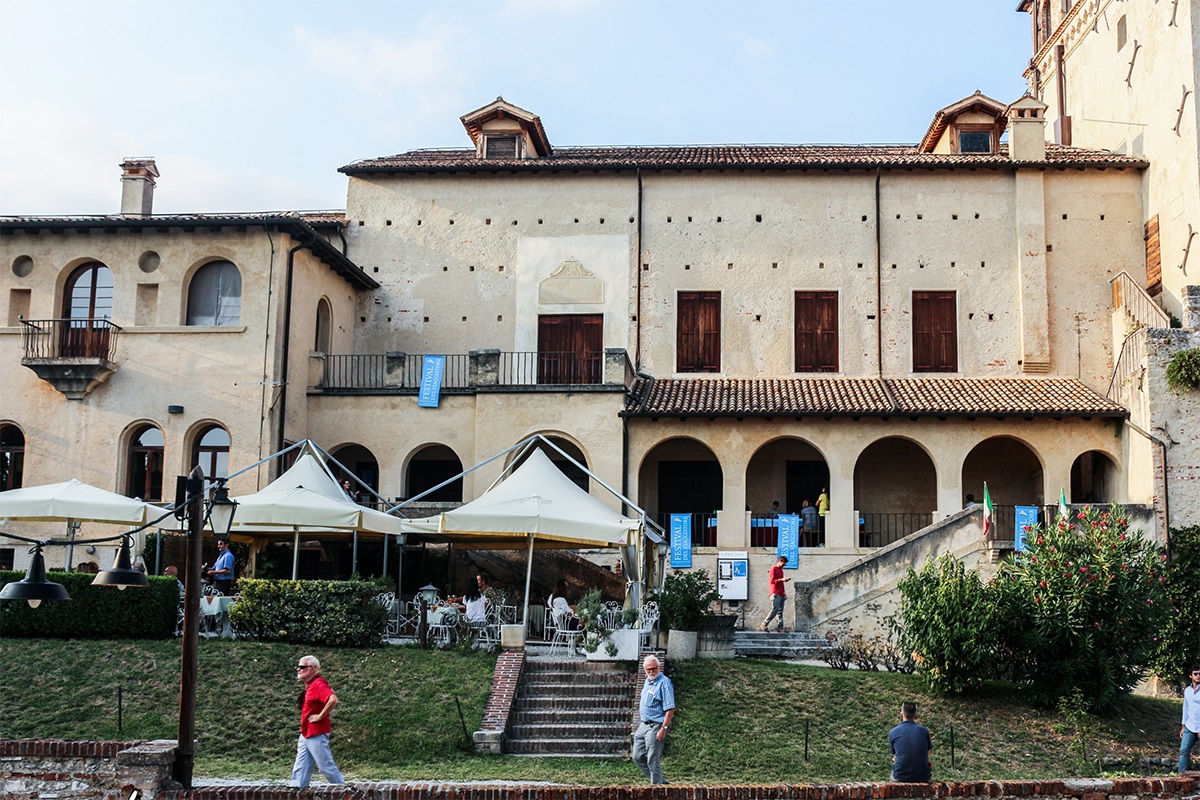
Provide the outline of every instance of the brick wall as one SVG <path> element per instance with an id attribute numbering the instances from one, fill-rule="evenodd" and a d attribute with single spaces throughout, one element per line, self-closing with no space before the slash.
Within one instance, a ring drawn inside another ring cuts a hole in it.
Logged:
<path id="1" fill-rule="evenodd" d="M 160 795 L 163 781 L 169 777 L 174 759 L 175 741 L 141 742 L 103 742 L 24 739 L 20 740 L 0 740 L 0 796 L 8 800 L 47 800 L 52 797 L 89 800 L 127 800 L 136 790 L 142 800 L 153 800 Z"/>
<path id="2" fill-rule="evenodd" d="M 483 714 L 479 731 L 474 732 L 473 738 L 476 752 L 498 754 L 502 752 L 503 737 L 508 725 L 509 714 L 515 698 L 525 660 L 525 651 L 504 651 L 498 657 L 494 671 L 492 686 Z"/>

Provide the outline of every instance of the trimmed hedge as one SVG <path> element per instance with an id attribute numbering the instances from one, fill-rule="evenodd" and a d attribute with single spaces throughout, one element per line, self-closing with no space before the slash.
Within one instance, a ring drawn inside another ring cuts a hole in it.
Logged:
<path id="1" fill-rule="evenodd" d="M 239 635 L 261 640 L 338 647 L 362 647 L 380 645 L 386 628 L 387 610 L 372 600 L 374 596 L 383 590 L 378 582 L 358 580 L 325 581 L 313 580 L 308 581 L 243 579 L 239 581 L 241 599 L 230 608 L 230 622 Z"/>
<path id="2" fill-rule="evenodd" d="M 179 600 L 177 583 L 174 577 L 148 576 L 149 589 L 101 587 L 91 585 L 94 574 L 47 572 L 48 580 L 63 584 L 72 599 L 66 602 L 43 602 L 36 610 L 24 602 L 0 601 L 0 637 L 25 637 L 75 639 L 131 639 L 164 638 L 172 636 L 175 630 Z M 0 587 L 24 578 L 26 573 L 17 571 L 0 571 Z"/>

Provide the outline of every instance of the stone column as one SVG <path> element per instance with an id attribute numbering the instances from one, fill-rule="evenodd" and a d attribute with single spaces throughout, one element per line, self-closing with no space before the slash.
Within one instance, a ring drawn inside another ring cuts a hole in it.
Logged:
<path id="1" fill-rule="evenodd" d="M 499 386 L 500 370 L 500 351 L 496 349 L 483 349 L 469 352 L 470 365 L 469 370 L 469 385 L 474 386 Z"/>
<path id="2" fill-rule="evenodd" d="M 1195 329 L 1200 328 L 1200 286 L 1192 285 L 1184 286 L 1184 302 L 1183 319 L 1182 323 L 1184 328 Z"/>
<path id="3" fill-rule="evenodd" d="M 387 352 L 385 356 L 385 372 L 384 385 L 389 388 L 410 388 L 405 386 L 405 378 L 407 355 L 402 352 Z"/>
<path id="4" fill-rule="evenodd" d="M 829 487 L 830 509 L 825 519 L 825 540 L 827 548 L 857 548 L 859 544 L 858 539 L 858 517 L 854 502 L 853 464 L 848 465 L 850 475 L 841 474 L 836 471 L 836 464 L 830 463 L 830 483 Z"/>

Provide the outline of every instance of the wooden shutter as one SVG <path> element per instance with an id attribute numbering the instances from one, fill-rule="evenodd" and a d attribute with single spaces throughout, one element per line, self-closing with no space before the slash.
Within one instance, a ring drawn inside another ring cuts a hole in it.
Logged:
<path id="1" fill-rule="evenodd" d="M 538 342 L 538 384 L 597 384 L 601 382 L 603 351 L 603 315 L 539 315 Z"/>
<path id="2" fill-rule="evenodd" d="M 914 291 L 912 300 L 913 372 L 957 372 L 957 328 L 956 293 L 952 291 L 920 292 Z"/>
<path id="3" fill-rule="evenodd" d="M 1156 296 L 1162 292 L 1162 282 L 1161 259 L 1159 229 L 1159 217 L 1156 215 L 1145 223 L 1144 230 L 1144 236 L 1146 252 L 1147 291 L 1152 296 Z"/>
<path id="4" fill-rule="evenodd" d="M 795 292 L 795 372 L 838 372 L 838 301 L 836 292 Z"/>
<path id="5" fill-rule="evenodd" d="M 679 292 L 677 306 L 677 372 L 720 372 L 720 292 Z"/>

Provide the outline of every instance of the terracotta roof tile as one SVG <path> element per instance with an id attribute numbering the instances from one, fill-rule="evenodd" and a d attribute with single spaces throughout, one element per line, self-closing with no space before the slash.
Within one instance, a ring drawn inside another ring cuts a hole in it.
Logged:
<path id="1" fill-rule="evenodd" d="M 1042 416 L 1126 417 L 1127 412 L 1075 379 L 1043 378 L 925 378 L 903 379 L 842 378 L 728 379 L 688 379 L 638 380 L 631 389 L 623 414 L 627 416 L 935 416 Z"/>
<path id="2" fill-rule="evenodd" d="M 627 169 L 638 167 L 706 169 L 717 168 L 872 168 L 879 166 L 942 168 L 960 166 L 1003 168 L 1013 166 L 1005 144 L 995 154 L 944 154 L 919 152 L 918 147 L 909 145 L 711 145 L 704 146 L 558 147 L 551 156 L 528 159 L 481 159 L 473 149 L 420 150 L 389 156 L 357 161 L 338 170 L 347 174 L 379 172 L 488 170 Z M 1149 165 L 1145 160 L 1108 152 L 1064 147 L 1048 143 L 1045 164 L 1054 167 L 1091 167 L 1144 168 Z"/>

